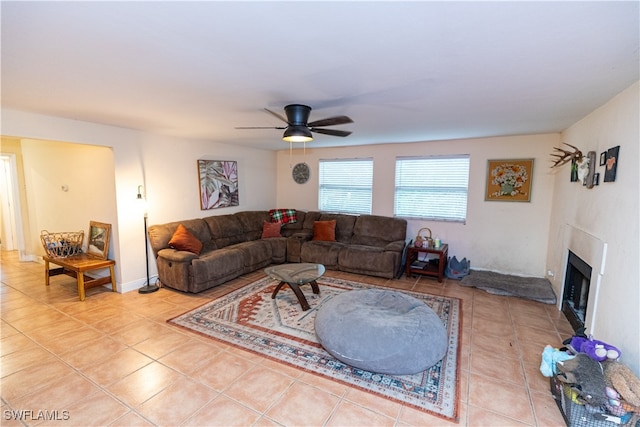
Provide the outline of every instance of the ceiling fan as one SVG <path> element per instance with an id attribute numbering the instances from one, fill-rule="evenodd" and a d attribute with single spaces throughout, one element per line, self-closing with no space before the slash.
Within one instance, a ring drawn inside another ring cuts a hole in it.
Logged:
<path id="1" fill-rule="evenodd" d="M 283 140 L 289 142 L 308 142 L 313 140 L 312 132 L 334 136 L 345 137 L 351 134 L 351 131 L 347 131 L 331 129 L 324 129 L 325 126 L 332 126 L 353 123 L 352 119 L 344 115 L 331 117 L 311 122 L 307 122 L 312 108 L 308 106 L 299 104 L 291 104 L 284 107 L 286 118 L 279 114 L 266 108 L 264 110 L 276 117 L 287 124 L 287 126 L 275 127 L 236 127 L 236 129 L 284 129 Z"/>

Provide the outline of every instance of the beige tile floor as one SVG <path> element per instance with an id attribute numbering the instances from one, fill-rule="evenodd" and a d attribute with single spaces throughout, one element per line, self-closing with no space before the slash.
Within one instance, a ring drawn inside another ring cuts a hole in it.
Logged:
<path id="1" fill-rule="evenodd" d="M 277 426 L 395 426 L 456 425 L 411 408 L 167 325 L 166 320 L 264 275 L 259 271 L 197 296 L 165 289 L 145 296 L 133 291 L 122 295 L 101 287 L 88 290 L 85 302 L 79 302 L 74 278 L 56 275 L 48 288 L 44 283 L 44 265 L 35 262 L 19 263 L 15 252 L 1 252 L 0 308 L 1 312 L 0 370 L 3 426 L 23 425 L 130 426 Z M 328 274 L 399 288 L 458 297 L 463 300 L 463 332 L 461 341 L 459 426 L 560 426 L 565 425 L 548 389 L 548 381 L 539 373 L 540 353 L 546 344 L 558 345 L 573 332 L 565 319 L 553 306 L 512 298 L 490 295 L 482 291 L 460 287 L 454 280 L 441 283 L 428 278 L 385 280 L 328 271 Z M 15 419 L 13 410 L 22 410 L 22 421 Z M 58 420 L 42 421 L 44 414 Z"/>

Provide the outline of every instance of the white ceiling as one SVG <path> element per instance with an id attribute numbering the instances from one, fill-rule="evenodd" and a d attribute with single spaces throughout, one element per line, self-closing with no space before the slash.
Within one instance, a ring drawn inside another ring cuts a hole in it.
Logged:
<path id="1" fill-rule="evenodd" d="M 342 138 L 316 134 L 315 146 L 330 146 L 557 132 L 565 129 L 639 79 L 639 1 L 502 2 L 86 2 L 1 2 L 2 38 L 2 107 L 183 137 L 272 149 L 286 149 L 281 130 L 236 130 L 236 126 L 282 126 L 278 119 L 264 111 L 264 107 L 280 112 L 287 103 L 302 103 L 313 107 L 310 120 L 345 114 L 356 122 L 334 128 L 354 131 L 350 137 Z"/>

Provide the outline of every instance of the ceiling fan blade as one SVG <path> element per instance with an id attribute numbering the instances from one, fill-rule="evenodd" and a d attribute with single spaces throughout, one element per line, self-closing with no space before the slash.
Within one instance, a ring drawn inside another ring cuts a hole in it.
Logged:
<path id="1" fill-rule="evenodd" d="M 308 123 L 308 127 L 312 127 L 331 126 L 344 124 L 353 123 L 353 120 L 347 116 L 337 116 L 319 120 Z"/>
<path id="2" fill-rule="evenodd" d="M 309 129 L 313 132 L 334 136 L 343 137 L 349 136 L 352 132 L 348 131 L 329 129 L 315 128 L 311 128 Z"/>
<path id="3" fill-rule="evenodd" d="M 273 111 L 266 108 L 264 108 L 264 110 L 276 117 L 282 121 L 288 124 L 289 124 L 288 120 L 281 115 Z"/>
<path id="4" fill-rule="evenodd" d="M 287 128 L 285 127 L 235 127 L 235 129 L 278 129 L 282 130 Z"/>

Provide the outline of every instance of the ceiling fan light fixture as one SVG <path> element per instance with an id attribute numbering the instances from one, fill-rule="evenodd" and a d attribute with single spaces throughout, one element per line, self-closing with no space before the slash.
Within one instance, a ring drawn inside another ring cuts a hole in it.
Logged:
<path id="1" fill-rule="evenodd" d="M 283 140 L 287 142 L 309 142 L 313 140 L 312 134 L 310 130 L 305 126 L 293 125 L 288 126 L 283 135 Z"/>

